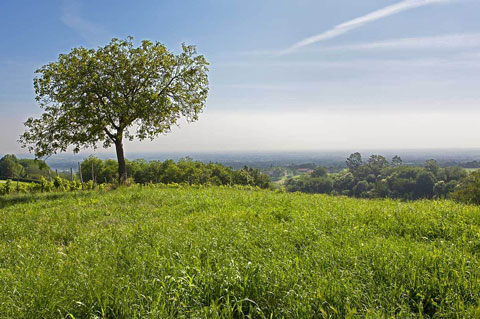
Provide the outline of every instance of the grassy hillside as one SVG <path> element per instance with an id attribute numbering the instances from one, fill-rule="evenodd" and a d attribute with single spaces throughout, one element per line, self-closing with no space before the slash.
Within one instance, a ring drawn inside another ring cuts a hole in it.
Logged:
<path id="1" fill-rule="evenodd" d="M 417 318 L 433 316 L 437 318 L 471 318 L 480 314 L 480 208 L 448 202 L 422 201 L 407 203 L 385 200 L 362 200 L 347 198 L 218 187 L 204 188 L 146 188 L 118 189 L 107 193 L 95 192 L 15 196 L 0 198 L 0 318 L 183 318 L 242 317 L 249 314 L 252 318 L 313 318 L 384 317 Z"/>

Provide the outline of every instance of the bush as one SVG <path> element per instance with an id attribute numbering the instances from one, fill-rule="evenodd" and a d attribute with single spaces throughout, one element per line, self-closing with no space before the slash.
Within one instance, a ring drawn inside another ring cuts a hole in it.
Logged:
<path id="1" fill-rule="evenodd" d="M 0 189 L 0 194 L 9 194 L 11 190 L 11 180 L 9 179 L 2 185 L 0 185 L 1 186 Z"/>
<path id="2" fill-rule="evenodd" d="M 327 177 L 312 177 L 305 175 L 300 178 L 287 180 L 286 185 L 286 190 L 289 192 L 295 192 L 316 193 L 329 194 L 333 189 L 333 180 Z"/>
<path id="3" fill-rule="evenodd" d="M 466 177 L 452 194 L 450 197 L 455 200 L 466 203 L 476 204 L 480 204 L 480 171 L 475 171 Z"/>
<path id="4" fill-rule="evenodd" d="M 324 167 L 318 166 L 320 167 L 315 168 L 313 172 L 311 174 L 312 177 L 326 177 L 327 175 L 327 171 Z"/>
<path id="5" fill-rule="evenodd" d="M 428 171 L 424 171 L 420 173 L 419 173 L 416 179 L 416 193 L 419 198 L 430 198 L 433 196 L 435 181 L 435 179 L 434 174 Z"/>
<path id="6" fill-rule="evenodd" d="M 367 181 L 363 180 L 359 182 L 358 182 L 353 189 L 353 194 L 357 197 L 368 197 L 367 194 L 367 192 L 369 188 L 369 184 Z"/>

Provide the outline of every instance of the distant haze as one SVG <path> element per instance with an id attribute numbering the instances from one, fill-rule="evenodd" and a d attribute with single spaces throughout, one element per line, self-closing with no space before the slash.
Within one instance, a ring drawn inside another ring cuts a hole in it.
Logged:
<path id="1" fill-rule="evenodd" d="M 359 151 L 366 161 L 371 154 L 381 154 L 389 160 L 396 155 L 400 155 L 405 165 L 423 165 L 427 159 L 436 159 L 441 166 L 448 166 L 480 160 L 480 149 L 433 149 L 355 149 L 333 150 L 287 151 L 190 151 L 180 151 L 172 152 L 164 151 L 130 152 L 126 154 L 130 160 L 143 159 L 148 161 L 157 160 L 163 161 L 169 159 L 177 160 L 188 157 L 206 163 L 212 162 L 219 163 L 236 168 L 246 166 L 267 169 L 273 166 L 287 166 L 292 164 L 296 165 L 310 163 L 335 169 L 340 169 L 345 166 L 345 160 L 351 153 Z M 78 154 L 65 153 L 53 156 L 47 159 L 47 163 L 51 168 L 62 170 L 76 169 L 79 162 L 91 155 L 104 159 L 116 159 L 115 153 L 102 151 L 93 153 L 86 151 Z M 33 158 L 31 154 L 19 153 L 19 157 Z"/>
<path id="2" fill-rule="evenodd" d="M 156 140 L 126 142 L 126 152 L 191 151 L 270 151 L 315 150 L 374 149 L 468 148 L 476 148 L 479 144 L 479 130 L 477 124 L 480 117 L 480 112 L 406 112 L 380 113 L 371 111 L 361 112 L 350 111 L 338 112 L 317 112 L 313 111 L 268 113 L 252 112 L 210 112 L 206 111 L 197 122 L 192 124 L 182 123 L 169 134 L 159 136 Z M 3 139 L 1 153 L 25 153 L 15 142 L 22 127 L 17 122 L 7 121 L 1 125 L 8 130 Z M 113 152 L 113 149 L 103 151 L 100 147 L 99 152 Z"/>

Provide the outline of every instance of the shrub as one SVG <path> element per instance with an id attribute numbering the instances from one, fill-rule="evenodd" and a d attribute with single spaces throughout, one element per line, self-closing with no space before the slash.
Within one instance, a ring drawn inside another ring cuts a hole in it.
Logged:
<path id="1" fill-rule="evenodd" d="M 326 177 L 327 175 L 327 171 L 324 167 L 318 166 L 320 167 L 315 168 L 313 172 L 311 174 L 312 177 Z"/>
<path id="2" fill-rule="evenodd" d="M 454 192 L 452 193 L 451 198 L 458 201 L 467 203 L 476 204 L 480 204 L 480 171 L 475 171 L 465 178 Z"/>
<path id="3" fill-rule="evenodd" d="M 11 189 L 11 181 L 9 178 L 4 185 L 4 189 L 3 193 L 6 194 L 10 193 Z"/>
<path id="4" fill-rule="evenodd" d="M 359 182 L 358 182 L 353 189 L 353 194 L 357 197 L 367 197 L 367 194 L 366 194 L 369 188 L 369 185 L 367 181 L 363 180 Z"/>

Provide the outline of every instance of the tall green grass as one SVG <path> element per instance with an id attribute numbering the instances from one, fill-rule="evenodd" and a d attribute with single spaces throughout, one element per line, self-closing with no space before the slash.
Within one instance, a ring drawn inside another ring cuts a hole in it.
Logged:
<path id="1" fill-rule="evenodd" d="M 0 203 L 0 318 L 346 318 L 472 318 L 480 315 L 480 208 L 446 201 L 422 201 L 405 203 L 388 200 L 369 200 L 224 187 L 195 188 L 191 187 L 135 187 L 108 192 L 88 192 L 5 196 Z"/>

